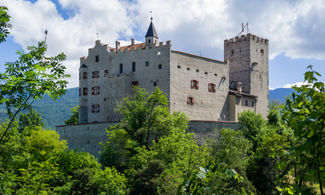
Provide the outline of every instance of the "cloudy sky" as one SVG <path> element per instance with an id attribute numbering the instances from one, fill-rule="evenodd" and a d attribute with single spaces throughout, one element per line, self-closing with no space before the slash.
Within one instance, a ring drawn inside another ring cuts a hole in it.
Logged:
<path id="1" fill-rule="evenodd" d="M 78 81 L 79 57 L 87 55 L 88 48 L 94 46 L 98 32 L 101 42 L 114 46 L 115 40 L 119 40 L 126 45 L 133 36 L 138 42 L 143 42 L 145 34 L 150 22 L 150 10 L 152 13 L 154 22 L 160 41 L 172 40 L 173 49 L 213 58 L 223 61 L 223 40 L 234 37 L 240 32 L 242 22 L 249 22 L 249 31 L 253 34 L 269 39 L 270 49 L 270 88 L 290 87 L 293 83 L 301 83 L 307 65 L 313 64 L 315 70 L 325 76 L 325 0 L 302 1 L 285 0 L 180 0 L 49 0 L 0 0 L 0 4 L 8 7 L 13 27 L 7 42 L 0 45 L 0 71 L 3 71 L 4 62 L 16 60 L 15 50 L 23 49 L 30 45 L 34 45 L 39 41 L 44 39 L 44 29 L 48 30 L 47 41 L 50 55 L 55 55 L 61 52 L 67 53 L 68 59 L 65 63 L 71 76 L 69 87 L 77 87 Z M 324 76 L 320 80 L 325 81 Z"/>

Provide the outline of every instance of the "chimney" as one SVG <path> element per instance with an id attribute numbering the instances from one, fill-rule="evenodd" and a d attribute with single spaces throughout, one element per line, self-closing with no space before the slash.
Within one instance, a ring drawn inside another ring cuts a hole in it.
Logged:
<path id="1" fill-rule="evenodd" d="M 134 45 L 135 43 L 135 39 L 133 38 L 131 38 L 131 45 Z"/>
<path id="2" fill-rule="evenodd" d="M 237 82 L 237 86 L 236 87 L 238 92 L 242 92 L 242 83 L 241 82 Z"/>
<path id="3" fill-rule="evenodd" d="M 116 51 L 120 49 L 120 42 L 118 41 L 116 41 Z"/>

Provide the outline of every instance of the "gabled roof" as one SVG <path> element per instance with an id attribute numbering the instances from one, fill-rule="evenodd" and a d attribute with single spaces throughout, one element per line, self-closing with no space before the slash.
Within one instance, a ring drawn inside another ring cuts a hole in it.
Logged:
<path id="1" fill-rule="evenodd" d="M 151 36 L 159 38 L 158 37 L 158 36 L 152 21 L 151 22 L 148 29 L 146 34 L 145 37 L 151 37 Z"/>
<path id="2" fill-rule="evenodd" d="M 140 48 L 145 48 L 146 47 L 146 43 L 140 43 L 131 45 L 127 46 L 123 46 L 119 48 L 123 51 L 127 50 L 130 51 L 131 51 L 133 47 L 134 49 L 135 47 L 135 51 L 136 50 Z"/>

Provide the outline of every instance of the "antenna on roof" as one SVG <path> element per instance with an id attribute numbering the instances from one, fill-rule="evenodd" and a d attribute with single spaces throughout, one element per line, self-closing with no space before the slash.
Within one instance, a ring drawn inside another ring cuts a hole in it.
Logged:
<path id="1" fill-rule="evenodd" d="M 99 33 L 97 31 L 96 35 L 98 40 L 99 40 Z"/>
<path id="2" fill-rule="evenodd" d="M 244 23 L 242 23 L 242 30 L 241 31 L 237 36 L 245 35 L 249 33 L 248 21 L 244 26 Z"/>
<path id="3" fill-rule="evenodd" d="M 46 29 L 45 32 L 45 43 L 46 43 L 48 31 Z"/>

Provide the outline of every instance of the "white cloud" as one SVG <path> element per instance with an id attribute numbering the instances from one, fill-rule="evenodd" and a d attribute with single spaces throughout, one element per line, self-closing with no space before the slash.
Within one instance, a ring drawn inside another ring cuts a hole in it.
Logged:
<path id="1" fill-rule="evenodd" d="M 286 84 L 281 88 L 290 88 L 294 86 L 301 87 L 299 86 L 305 85 L 308 83 L 306 82 L 300 81 L 302 82 L 298 82 L 291 84 Z"/>
<path id="2" fill-rule="evenodd" d="M 4 1 L 4 4 L 8 7 L 11 18 L 11 22 L 13 26 L 11 33 L 14 37 L 14 40 L 24 48 L 29 45 L 34 45 L 39 41 L 44 39 L 44 30 L 48 30 L 47 42 L 49 55 L 55 55 L 61 52 L 67 54 L 68 58 L 65 64 L 67 67 L 67 72 L 71 74 L 70 87 L 78 86 L 78 80 L 79 58 L 87 54 L 88 48 L 93 47 L 97 38 L 96 33 L 98 32 L 102 41 L 111 44 L 121 36 L 123 37 L 132 35 L 132 20 L 127 15 L 127 9 L 119 0 L 101 1 L 79 1 L 67 0 L 61 1 L 63 7 L 75 10 L 74 15 L 65 21 L 57 11 L 55 4 L 48 0 L 39 0 L 35 3 L 19 0 Z"/>
<path id="3" fill-rule="evenodd" d="M 49 31 L 48 38 L 49 54 L 54 55 L 62 51 L 68 55 L 67 68 L 72 77 L 70 81 L 71 86 L 77 86 L 78 78 L 79 57 L 87 54 L 88 48 L 93 47 L 96 39 L 96 32 L 98 32 L 102 42 L 114 47 L 116 38 L 120 40 L 125 45 L 133 35 L 139 40 L 143 40 L 149 23 L 150 11 L 153 12 L 154 21 L 160 40 L 172 40 L 172 48 L 223 60 L 223 40 L 233 37 L 239 33 L 242 22 L 249 22 L 250 32 L 269 39 L 271 44 L 269 52 L 271 59 L 280 53 L 292 58 L 310 58 L 325 59 L 325 39 L 322 37 L 325 33 L 325 1 L 321 0 L 309 1 L 305 0 L 299 1 L 282 0 L 266 1 L 255 0 L 249 1 L 235 0 L 231 1 L 221 0 L 154 0 L 123 1 L 115 0 L 59 0 L 60 5 L 69 17 L 65 20 L 58 12 L 54 3 L 49 0 L 39 0 L 35 3 L 19 0 L 13 0 L 7 1 L 1 0 L 9 9 L 9 13 L 12 17 L 13 28 L 12 33 L 15 41 L 24 47 L 34 44 L 38 41 L 44 39 L 44 29 Z"/>

